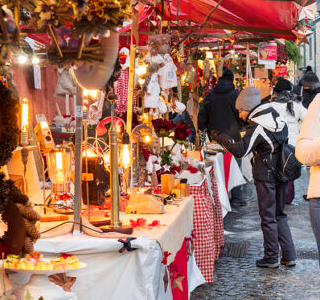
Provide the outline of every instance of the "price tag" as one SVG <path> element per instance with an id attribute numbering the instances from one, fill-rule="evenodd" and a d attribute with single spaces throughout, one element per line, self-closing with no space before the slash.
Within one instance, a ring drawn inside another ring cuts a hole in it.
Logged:
<path id="1" fill-rule="evenodd" d="M 83 113 L 82 106 L 76 106 L 76 116 L 77 118 L 81 118 L 83 115 Z"/>

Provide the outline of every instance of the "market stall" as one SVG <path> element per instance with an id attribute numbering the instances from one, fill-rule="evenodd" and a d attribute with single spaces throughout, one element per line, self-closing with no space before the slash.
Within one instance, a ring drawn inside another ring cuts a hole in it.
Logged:
<path id="1" fill-rule="evenodd" d="M 269 93 L 270 84 L 264 71 L 254 80 L 251 69 L 260 65 L 266 70 L 286 62 L 273 53 L 280 42 L 273 42 L 274 38 L 301 39 L 310 33 L 298 22 L 309 16 L 309 1 L 300 5 L 284 2 L 251 1 L 245 6 L 238 1 L 190 2 L 144 1 L 133 3 L 129 1 L 40 1 L 3 1 L 0 14 L 1 74 L 0 91 L 2 103 L 0 114 L 0 164 L 4 172 L 0 177 L 0 209 L 5 223 L 2 229 L 8 232 L 3 239 L 4 268 L 16 274 L 9 275 L 13 288 L 3 287 L 3 293 L 11 293 L 13 297 L 51 300 L 64 299 L 159 299 L 188 299 L 191 291 L 203 282 L 213 282 L 215 262 L 224 243 L 223 218 L 230 209 L 228 194 L 233 188 L 246 183 L 234 157 L 218 148 L 206 152 L 206 136 L 209 132 L 199 133 L 197 129 L 197 114 L 204 98 L 213 88 L 225 65 L 235 72 L 237 88 L 256 84 Z M 30 91 L 24 77 L 28 72 L 11 74 L 12 69 L 19 69 L 19 64 L 29 64 L 34 88 L 44 92 Z M 41 73 L 47 63 L 58 67 Z M 247 18 L 248 11 L 255 11 L 257 18 Z M 268 17 L 261 14 L 261 7 L 266 7 Z M 49 98 L 51 103 L 48 110 L 45 103 Z M 54 285 L 49 284 L 48 274 Z"/>

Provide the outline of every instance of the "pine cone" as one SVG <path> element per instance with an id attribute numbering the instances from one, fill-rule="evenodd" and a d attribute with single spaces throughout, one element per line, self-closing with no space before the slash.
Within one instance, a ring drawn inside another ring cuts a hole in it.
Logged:
<path id="1" fill-rule="evenodd" d="M 25 240 L 25 241 L 24 245 L 23 250 L 25 253 L 29 253 L 34 250 L 33 243 L 32 239 L 31 238 L 27 236 Z"/>
<path id="2" fill-rule="evenodd" d="M 18 203 L 16 204 L 19 209 L 22 216 L 28 220 L 32 221 L 36 221 L 40 219 L 40 215 L 32 208 L 26 205 L 25 205 Z"/>
<path id="3" fill-rule="evenodd" d="M 40 233 L 37 228 L 35 224 L 33 224 L 31 220 L 31 223 L 29 220 L 25 219 L 24 220 L 26 228 L 27 234 L 32 240 L 36 240 L 40 238 Z"/>

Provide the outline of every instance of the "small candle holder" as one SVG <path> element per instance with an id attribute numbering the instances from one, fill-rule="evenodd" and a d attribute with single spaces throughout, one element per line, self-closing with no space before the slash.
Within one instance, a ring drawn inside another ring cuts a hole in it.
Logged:
<path id="1" fill-rule="evenodd" d="M 52 184 L 51 189 L 51 193 L 47 199 L 48 206 L 54 205 L 54 211 L 60 213 L 68 213 L 72 214 L 74 207 L 74 198 L 70 191 L 71 171 L 71 148 L 66 146 L 56 146 L 49 154 L 47 159 L 48 171 L 50 180 Z"/>

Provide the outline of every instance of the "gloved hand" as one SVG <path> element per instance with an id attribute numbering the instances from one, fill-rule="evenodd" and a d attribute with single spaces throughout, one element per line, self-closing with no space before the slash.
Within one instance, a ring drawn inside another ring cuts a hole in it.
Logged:
<path id="1" fill-rule="evenodd" d="M 212 130 L 211 132 L 211 136 L 213 140 L 217 141 L 220 145 L 224 146 L 226 143 L 230 143 L 231 141 L 230 137 L 226 134 L 218 130 Z"/>

